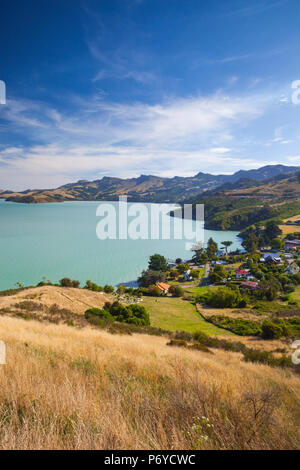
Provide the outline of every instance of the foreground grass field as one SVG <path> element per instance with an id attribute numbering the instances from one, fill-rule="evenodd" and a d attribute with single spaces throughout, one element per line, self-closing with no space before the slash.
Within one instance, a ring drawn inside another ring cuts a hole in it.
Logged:
<path id="1" fill-rule="evenodd" d="M 150 315 L 151 321 L 151 325 L 157 327 L 171 331 L 185 331 L 192 332 L 201 331 L 209 335 L 230 335 L 229 332 L 221 328 L 216 327 L 203 319 L 196 310 L 196 307 L 189 302 L 185 301 L 181 298 L 165 297 L 161 297 L 157 298 L 153 297 L 143 297 L 143 304 L 147 309 Z"/>
<path id="2" fill-rule="evenodd" d="M 7 343 L 7 364 L 0 366 L 0 449 L 296 449 L 300 447 L 300 377 L 291 372 L 266 366 L 242 362 L 240 354 L 215 350 L 213 354 L 166 346 L 166 338 L 143 335 L 115 335 L 89 328 L 78 329 L 62 325 L 52 325 L 19 319 L 0 317 L 0 338 Z"/>

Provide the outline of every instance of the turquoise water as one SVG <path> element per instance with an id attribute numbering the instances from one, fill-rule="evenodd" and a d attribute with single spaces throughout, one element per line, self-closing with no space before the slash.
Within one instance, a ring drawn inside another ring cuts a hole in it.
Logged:
<path id="1" fill-rule="evenodd" d="M 16 287 L 15 282 L 20 282 L 25 285 L 36 285 L 44 276 L 54 282 L 64 277 L 80 280 L 82 284 L 89 279 L 101 285 L 110 284 L 126 283 L 135 281 L 142 270 L 146 268 L 148 259 L 151 254 L 160 253 L 171 259 L 179 257 L 186 259 L 190 257 L 192 252 L 185 250 L 185 240 L 99 240 L 96 235 L 96 226 L 100 219 L 95 214 L 100 202 L 74 202 L 43 204 L 24 204 L 8 203 L 0 200 L 0 290 Z M 221 232 L 204 230 L 206 240 L 211 236 L 218 242 L 229 240 L 233 241 L 232 249 L 240 247 L 240 241 L 237 237 L 237 232 Z"/>

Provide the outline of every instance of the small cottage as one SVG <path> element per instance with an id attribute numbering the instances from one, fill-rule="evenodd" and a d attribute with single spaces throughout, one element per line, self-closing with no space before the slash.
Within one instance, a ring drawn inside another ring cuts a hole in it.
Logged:
<path id="1" fill-rule="evenodd" d="M 157 284 L 157 286 L 160 290 L 162 294 L 167 294 L 171 286 L 170 285 L 166 283 L 161 282 Z"/>
<path id="2" fill-rule="evenodd" d="M 249 269 L 238 269 L 235 271 L 235 275 L 237 279 L 244 278 L 242 277 L 247 277 L 249 274 Z"/>
<path id="3" fill-rule="evenodd" d="M 242 282 L 240 287 L 244 289 L 253 290 L 257 288 L 258 286 L 258 282 L 254 281 L 251 281 L 247 280 Z"/>

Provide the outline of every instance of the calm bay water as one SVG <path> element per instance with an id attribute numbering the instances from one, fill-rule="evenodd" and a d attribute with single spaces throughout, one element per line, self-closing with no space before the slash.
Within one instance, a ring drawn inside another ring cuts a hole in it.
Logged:
<path id="1" fill-rule="evenodd" d="M 186 259 L 191 257 L 191 252 L 186 250 L 184 240 L 99 240 L 96 235 L 96 227 L 99 220 L 96 216 L 96 212 L 99 202 L 74 202 L 43 204 L 25 204 L 7 203 L 0 200 L 0 290 L 13 288 L 18 281 L 26 285 L 36 285 L 44 276 L 55 283 L 64 276 L 80 280 L 82 284 L 88 279 L 102 285 L 109 284 L 127 283 L 135 281 L 142 270 L 146 268 L 148 259 L 151 254 L 158 253 L 172 259 L 179 257 Z M 205 240 L 212 236 L 217 243 L 228 239 L 234 242 L 231 248 L 240 248 L 240 241 L 237 236 L 238 232 L 223 232 L 204 230 Z"/>

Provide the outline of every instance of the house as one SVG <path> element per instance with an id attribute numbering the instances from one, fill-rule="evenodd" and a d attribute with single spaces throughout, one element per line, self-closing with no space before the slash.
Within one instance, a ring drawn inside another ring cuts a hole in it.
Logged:
<path id="1" fill-rule="evenodd" d="M 285 249 L 289 250 L 292 249 L 296 249 L 299 245 L 300 247 L 300 240 L 295 239 L 293 240 L 285 240 Z"/>
<path id="2" fill-rule="evenodd" d="M 252 281 L 246 280 L 248 281 L 243 281 L 240 286 L 240 287 L 245 289 L 252 290 L 256 289 L 258 286 L 258 282 L 254 281 Z"/>
<path id="3" fill-rule="evenodd" d="M 170 285 L 166 283 L 161 282 L 157 284 L 157 286 L 160 290 L 162 294 L 167 294 L 171 286 Z"/>
<path id="4" fill-rule="evenodd" d="M 264 247 L 260 247 L 260 251 L 264 252 L 265 251 L 270 251 L 272 249 L 271 246 L 262 246 Z"/>
<path id="5" fill-rule="evenodd" d="M 266 256 L 265 254 L 264 261 L 266 263 L 276 265 L 280 264 L 282 261 L 280 256 L 272 254 L 267 254 Z"/>
<path id="6" fill-rule="evenodd" d="M 184 279 L 185 281 L 189 281 L 191 279 L 190 275 L 191 271 L 190 269 L 188 270 L 184 273 Z"/>
<path id="7" fill-rule="evenodd" d="M 220 257 L 226 256 L 226 250 L 224 249 L 219 249 L 217 252 L 217 256 Z"/>
<path id="8" fill-rule="evenodd" d="M 247 277 L 249 274 L 249 269 L 238 269 L 235 271 L 235 275 L 237 279 L 239 279 L 243 277 Z"/>
<path id="9" fill-rule="evenodd" d="M 285 269 L 285 273 L 293 275 L 297 274 L 299 271 L 299 266 L 294 262 L 292 260 L 289 264 L 289 266 Z"/>

